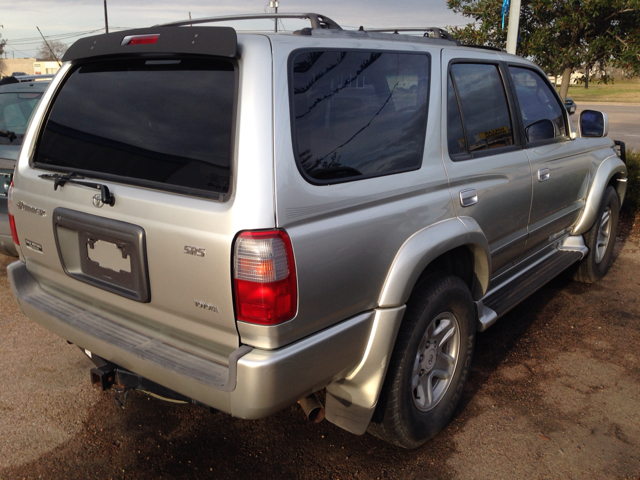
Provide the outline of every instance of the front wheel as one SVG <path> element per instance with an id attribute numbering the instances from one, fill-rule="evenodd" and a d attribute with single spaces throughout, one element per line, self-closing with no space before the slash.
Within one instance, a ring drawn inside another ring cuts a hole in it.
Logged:
<path id="1" fill-rule="evenodd" d="M 405 448 L 416 448 L 437 434 L 449 422 L 460 399 L 466 381 L 473 352 L 475 336 L 475 318 L 472 299 L 466 284 L 456 276 L 440 277 L 424 282 L 415 289 L 407 304 L 407 309 L 396 342 L 385 382 L 369 432 L 389 442 Z"/>
<path id="2" fill-rule="evenodd" d="M 595 222 L 591 228 L 584 236 L 589 252 L 580 263 L 574 275 L 574 279 L 586 283 L 592 283 L 597 281 L 607 273 L 611 264 L 616 237 L 619 217 L 620 203 L 617 191 L 610 185 L 604 193 Z"/>

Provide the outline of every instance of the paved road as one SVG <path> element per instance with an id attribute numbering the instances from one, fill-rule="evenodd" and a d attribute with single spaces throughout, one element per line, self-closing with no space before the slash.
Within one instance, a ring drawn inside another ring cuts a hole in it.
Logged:
<path id="1" fill-rule="evenodd" d="M 609 138 L 625 142 L 627 149 L 640 150 L 640 105 L 630 105 L 597 103 L 591 104 L 576 102 L 578 108 L 576 112 L 571 118 L 576 126 L 578 125 L 580 112 L 585 109 L 591 109 L 605 112 L 609 117 Z"/>

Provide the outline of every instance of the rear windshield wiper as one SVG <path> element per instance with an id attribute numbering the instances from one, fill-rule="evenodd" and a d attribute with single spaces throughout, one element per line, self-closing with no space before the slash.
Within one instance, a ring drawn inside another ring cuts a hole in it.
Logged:
<path id="1" fill-rule="evenodd" d="M 85 177 L 80 176 L 73 172 L 65 174 L 45 174 L 39 175 L 40 178 L 54 180 L 54 191 L 59 187 L 63 187 L 67 183 L 73 183 L 101 190 L 101 203 L 111 206 L 114 206 L 115 202 L 115 198 L 113 194 L 111 194 L 107 186 L 102 184 L 92 182 L 82 181 Z"/>
<path id="2" fill-rule="evenodd" d="M 5 130 L 0 129 L 0 137 L 8 138 L 10 142 L 14 142 L 12 141 L 18 138 L 17 137 L 15 133 L 11 131 Z"/>

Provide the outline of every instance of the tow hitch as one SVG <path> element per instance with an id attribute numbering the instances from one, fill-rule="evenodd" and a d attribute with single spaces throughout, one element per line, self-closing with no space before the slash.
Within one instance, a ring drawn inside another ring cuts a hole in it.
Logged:
<path id="1" fill-rule="evenodd" d="M 205 405 L 199 402 L 160 385 L 139 375 L 124 369 L 93 354 L 90 358 L 97 365 L 90 372 L 91 383 L 94 388 L 101 392 L 108 390 L 112 391 L 116 394 L 115 401 L 120 407 L 124 408 L 124 402 L 118 399 L 118 395 L 125 393 L 130 389 L 138 390 L 165 401 L 176 403 L 188 403 L 200 405 Z"/>
<path id="2" fill-rule="evenodd" d="M 100 367 L 95 367 L 91 369 L 90 373 L 92 386 L 99 391 L 104 391 L 109 389 L 115 384 L 116 370 L 110 365 L 104 365 Z"/>

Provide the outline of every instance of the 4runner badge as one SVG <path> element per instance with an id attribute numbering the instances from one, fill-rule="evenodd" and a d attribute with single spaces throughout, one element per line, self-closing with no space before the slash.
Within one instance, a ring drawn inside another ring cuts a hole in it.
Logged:
<path id="1" fill-rule="evenodd" d="M 42 209 L 23 203 L 25 202 L 19 201 L 16 205 L 17 208 L 24 211 L 38 215 L 43 217 L 46 216 L 46 211 Z"/>

